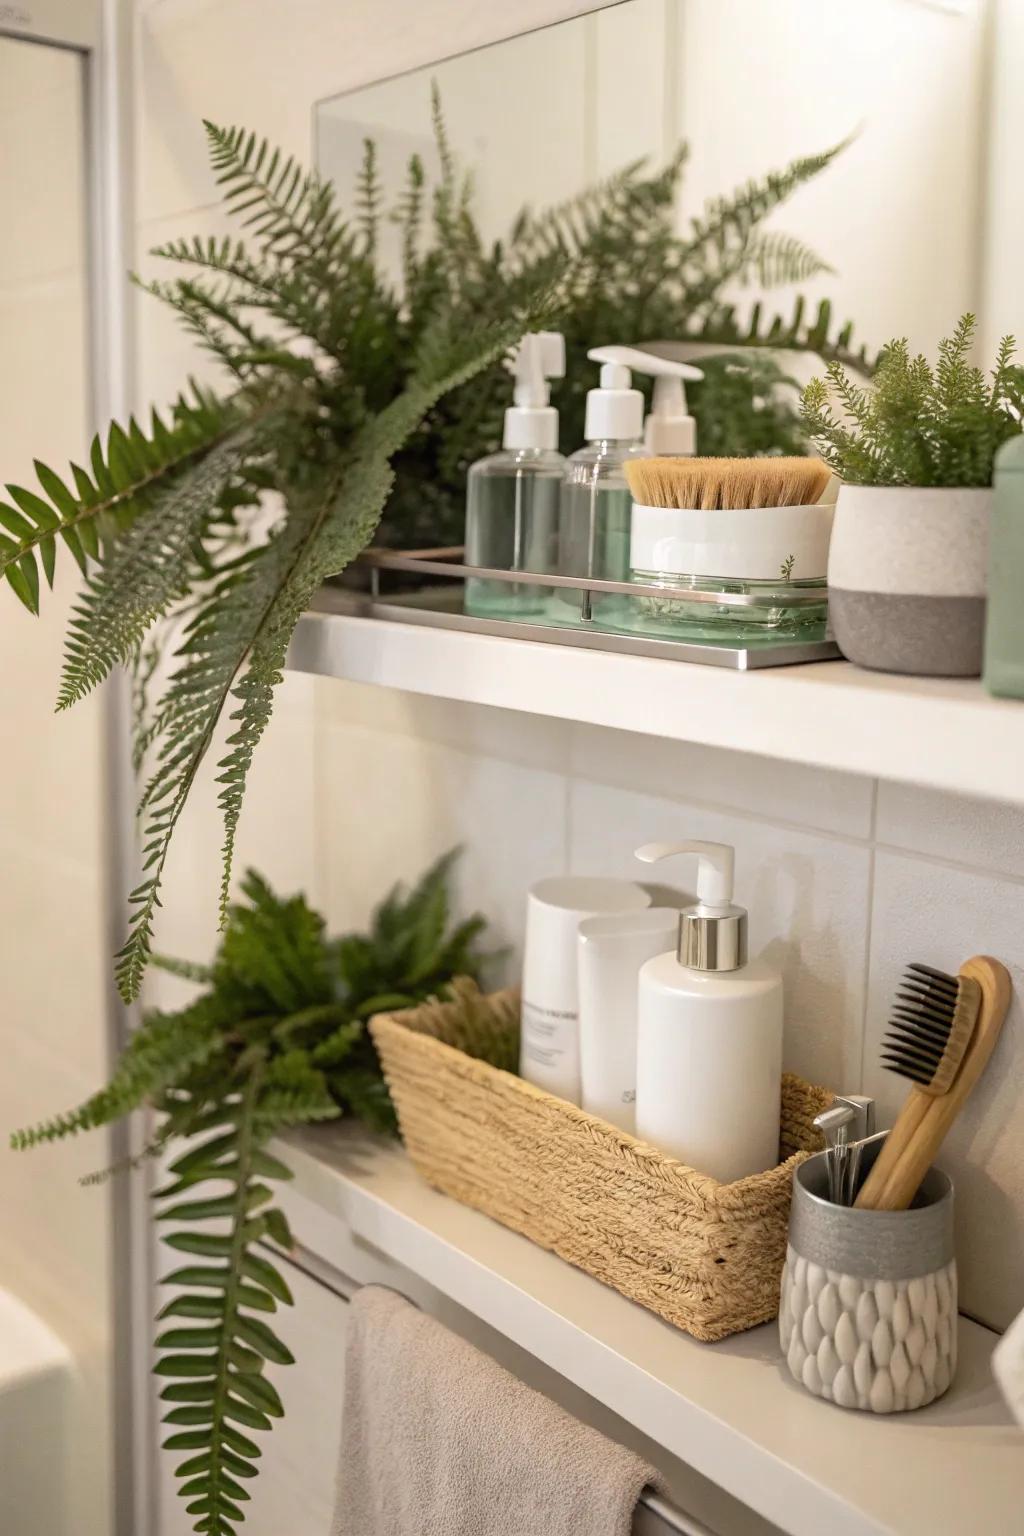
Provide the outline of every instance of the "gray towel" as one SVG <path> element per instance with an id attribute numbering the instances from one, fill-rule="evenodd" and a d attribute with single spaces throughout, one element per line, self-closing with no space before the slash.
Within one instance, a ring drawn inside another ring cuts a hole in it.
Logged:
<path id="1" fill-rule="evenodd" d="M 332 1536 L 629 1536 L 637 1500 L 645 1484 L 657 1482 L 654 1471 L 640 1457 L 577 1420 L 391 1290 L 367 1286 L 358 1292 L 349 1309 L 341 1450 Z"/>

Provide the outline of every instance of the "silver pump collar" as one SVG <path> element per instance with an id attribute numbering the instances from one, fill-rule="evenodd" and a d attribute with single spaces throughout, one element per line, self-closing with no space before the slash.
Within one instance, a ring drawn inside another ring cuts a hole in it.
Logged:
<path id="1" fill-rule="evenodd" d="M 736 970 L 747 962 L 747 913 L 744 908 L 732 905 L 711 907 L 700 904 L 680 911 L 678 958 L 681 965 L 694 970 L 716 972 Z"/>

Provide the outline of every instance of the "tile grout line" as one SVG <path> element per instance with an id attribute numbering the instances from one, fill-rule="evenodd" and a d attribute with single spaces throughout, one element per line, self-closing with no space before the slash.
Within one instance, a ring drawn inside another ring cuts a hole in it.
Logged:
<path id="1" fill-rule="evenodd" d="M 876 851 L 958 873 L 983 877 L 996 882 L 1024 888 L 1024 875 L 1017 875 L 982 864 L 974 864 L 947 858 L 924 851 L 920 851 L 897 844 L 879 842 L 872 845 Z"/>
<path id="2" fill-rule="evenodd" d="M 575 739 L 575 724 L 570 722 L 568 734 L 565 741 L 563 760 L 564 802 L 563 831 L 563 851 L 562 864 L 565 875 L 570 873 L 570 858 L 572 843 L 572 828 L 574 789 L 577 779 L 575 768 L 576 762 Z"/>
<path id="3" fill-rule="evenodd" d="M 313 873 L 318 911 L 326 911 L 328 903 L 328 874 L 330 862 L 327 851 L 331 839 L 319 833 L 328 823 L 326 756 L 330 722 L 321 706 L 323 695 L 320 679 L 315 679 L 311 702 L 313 718 L 312 748 L 313 752 L 312 787 L 314 834 Z"/>
<path id="4" fill-rule="evenodd" d="M 568 757 L 563 754 L 560 766 L 507 755 L 503 752 L 443 736 L 355 721 L 349 728 L 392 734 L 409 739 L 429 739 L 462 756 L 510 764 L 531 771 L 558 773 L 573 784 L 581 783 L 685 806 L 784 832 L 792 832 L 868 852 L 874 865 L 874 853 L 885 853 L 959 873 L 982 877 L 1024 889 L 1024 874 L 1017 875 L 986 864 L 953 859 L 901 844 L 876 840 L 879 792 L 879 781 L 872 778 L 868 833 L 862 836 L 783 816 L 772 815 L 701 796 L 686 796 L 624 784 L 620 781 L 599 778 L 577 770 L 577 756 L 570 741 Z M 577 722 L 566 722 L 574 729 Z"/>
<path id="5" fill-rule="evenodd" d="M 610 789 L 689 806 L 738 819 L 768 825 L 782 831 L 792 830 L 806 835 L 829 839 L 852 847 L 869 848 L 872 840 L 870 831 L 863 836 L 831 829 L 817 824 L 802 822 L 786 817 L 774 817 L 764 813 L 733 805 L 727 802 L 708 799 L 700 796 L 687 796 L 641 788 L 616 781 L 601 779 L 584 774 L 580 776 L 581 780 L 601 788 Z"/>
<path id="6" fill-rule="evenodd" d="M 873 932 L 876 865 L 876 846 L 874 838 L 877 824 L 877 812 L 879 793 L 879 780 L 872 780 L 870 814 L 871 839 L 868 850 L 868 868 L 867 897 L 865 913 L 865 946 L 863 962 L 859 1079 L 858 1092 L 864 1093 L 867 1047 L 867 1029 L 869 1009 L 871 963 L 873 943 Z"/>

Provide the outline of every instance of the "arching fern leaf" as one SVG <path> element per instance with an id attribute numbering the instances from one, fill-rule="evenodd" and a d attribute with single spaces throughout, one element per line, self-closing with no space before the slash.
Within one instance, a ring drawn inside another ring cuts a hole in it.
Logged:
<path id="1" fill-rule="evenodd" d="M 211 451 L 231 438 L 241 420 L 236 402 L 219 398 L 193 384 L 188 395 L 182 394 L 172 408 L 169 421 L 154 409 L 148 435 L 133 418 L 125 430 L 113 423 L 104 446 L 97 437 L 93 442 L 88 470 L 72 463 L 69 484 L 44 464 L 35 462 L 40 492 L 8 484 L 9 503 L 0 499 L 0 523 L 8 532 L 0 537 L 0 576 L 5 576 L 17 595 L 35 614 L 38 610 L 40 568 L 52 586 L 58 537 L 64 542 L 83 572 L 100 560 L 104 549 L 154 502 L 167 500 L 176 485 Z"/>
<path id="2" fill-rule="evenodd" d="M 246 901 L 231 907 L 221 945 L 211 966 L 197 969 L 203 991 L 177 1013 L 148 1012 L 123 1054 L 109 1084 L 76 1110 L 11 1138 L 15 1148 L 26 1148 L 109 1123 L 148 1103 L 160 1120 L 141 1157 L 158 1155 L 180 1140 L 154 1206 L 172 1262 L 160 1281 L 173 1293 L 161 1310 L 156 1347 L 168 1451 L 177 1455 L 181 1490 L 195 1530 L 207 1536 L 231 1536 L 241 1522 L 260 1454 L 259 1439 L 285 1411 L 272 1373 L 292 1360 L 273 1323 L 275 1312 L 292 1300 L 274 1251 L 292 1246 L 286 1218 L 274 1203 L 274 1187 L 292 1175 L 267 1142 L 288 1126 L 330 1120 L 349 1108 L 379 1129 L 394 1129 L 393 1111 L 364 1021 L 375 1010 L 414 1004 L 442 988 L 458 974 L 477 974 L 480 919 L 451 923 L 447 888 L 452 859 L 438 861 L 411 893 L 395 890 L 379 907 L 369 933 L 330 940 L 322 919 L 300 895 L 282 899 L 252 871 L 242 880 Z M 84 1182 L 99 1182 L 115 1170 L 106 1170 Z M 176 963 L 178 975 L 194 974 L 192 968 Z"/>

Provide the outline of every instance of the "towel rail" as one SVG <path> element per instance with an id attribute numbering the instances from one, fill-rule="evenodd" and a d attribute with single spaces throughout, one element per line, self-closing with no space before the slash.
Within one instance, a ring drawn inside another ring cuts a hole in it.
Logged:
<path id="1" fill-rule="evenodd" d="M 645 1489 L 640 1498 L 643 1522 L 642 1532 L 650 1536 L 663 1536 L 663 1532 L 669 1532 L 676 1536 L 716 1536 L 711 1529 L 651 1489 Z M 361 1287 L 361 1283 L 353 1279 L 299 1243 L 287 1251 L 265 1242 L 264 1247 L 272 1249 L 277 1257 L 284 1260 L 340 1299 L 349 1302 Z M 653 1527 L 652 1520 L 660 1523 L 661 1530 Z M 636 1536 L 642 1536 L 639 1527 Z"/>

